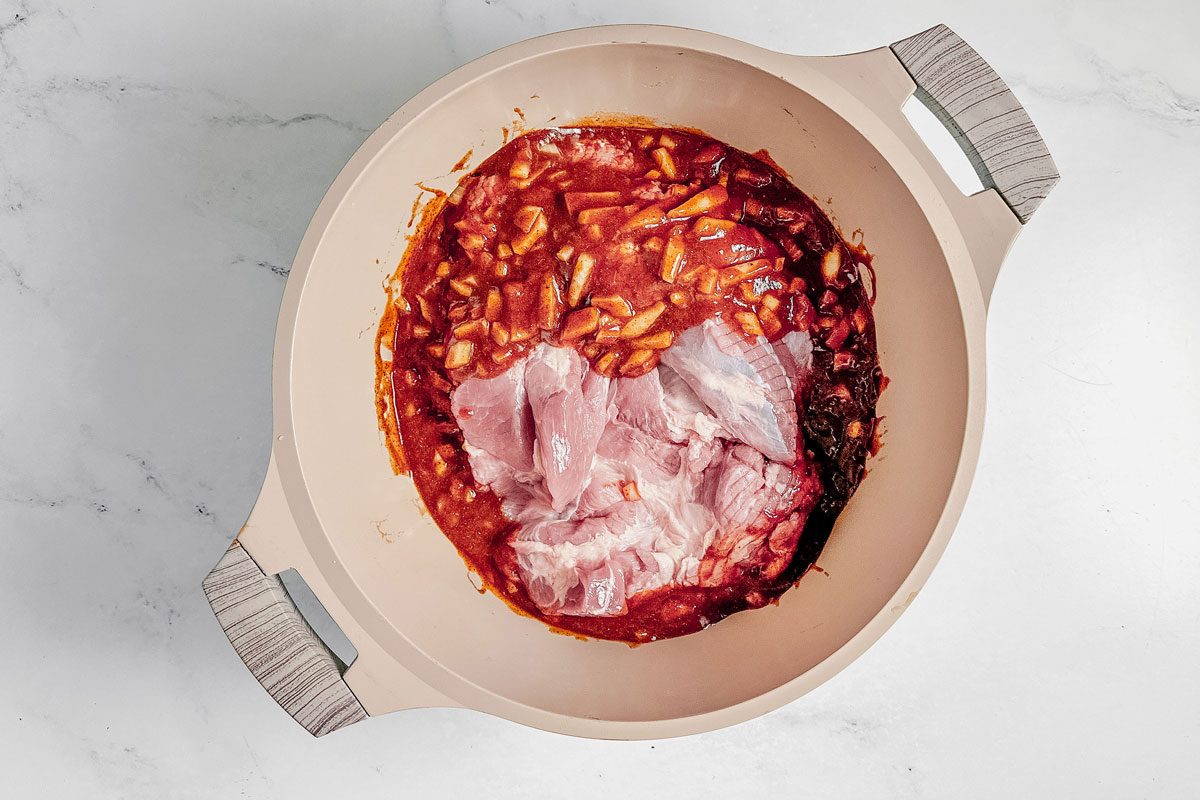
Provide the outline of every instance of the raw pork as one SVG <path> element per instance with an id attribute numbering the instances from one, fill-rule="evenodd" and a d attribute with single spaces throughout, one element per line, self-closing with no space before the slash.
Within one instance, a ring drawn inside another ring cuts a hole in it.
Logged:
<path id="1" fill-rule="evenodd" d="M 813 467 L 798 455 L 796 395 L 811 364 L 811 342 L 798 333 L 772 344 L 763 339 L 748 343 L 721 321 L 711 320 L 682 334 L 657 368 L 640 377 L 609 379 L 594 372 L 574 349 L 539 345 L 526 359 L 495 379 L 468 378 L 453 394 L 452 410 L 461 427 L 475 477 L 502 498 L 505 514 L 519 525 L 511 540 L 520 577 L 534 603 L 547 614 L 610 616 L 626 613 L 631 596 L 668 585 L 718 587 L 752 571 L 768 579 L 780 573 L 792 556 L 805 519 L 821 492 Z"/>
<path id="2" fill-rule="evenodd" d="M 682 333 L 672 348 L 663 353 L 662 363 L 674 370 L 712 412 L 731 437 L 750 445 L 773 460 L 791 464 L 795 460 L 798 428 L 794 386 L 797 379 L 789 376 L 775 348 L 762 337 L 751 343 L 722 320 L 710 319 Z"/>
<path id="3" fill-rule="evenodd" d="M 591 370 L 587 362 L 572 348 L 540 346 L 525 361 L 525 387 L 535 426 L 535 463 L 550 494 L 554 511 L 560 512 L 577 499 L 589 480 L 597 444 L 607 422 L 609 379 Z"/>

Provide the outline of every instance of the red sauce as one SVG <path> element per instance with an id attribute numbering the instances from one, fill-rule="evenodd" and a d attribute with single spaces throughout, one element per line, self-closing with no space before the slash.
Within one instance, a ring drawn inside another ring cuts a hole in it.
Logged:
<path id="1" fill-rule="evenodd" d="M 456 172 L 464 169 L 473 155 L 473 147 L 464 153 L 451 169 L 451 172 Z"/>
<path id="2" fill-rule="evenodd" d="M 877 439 L 875 405 L 884 380 L 878 362 L 871 302 L 861 280 L 859 264 L 870 270 L 870 258 L 860 245 L 851 248 L 812 200 L 795 187 L 765 153 L 750 155 L 697 132 L 636 126 L 594 126 L 536 131 L 514 139 L 463 178 L 455 192 L 430 205 L 398 273 L 386 342 L 394 351 L 390 374 L 379 381 L 393 396 L 380 398 L 380 413 L 387 418 L 395 464 L 407 467 L 437 523 L 490 588 L 515 608 L 571 633 L 637 643 L 694 632 L 734 612 L 772 602 L 813 566 L 841 509 L 864 476 L 864 461 Z M 462 448 L 462 434 L 449 409 L 452 388 L 473 375 L 491 376 L 507 369 L 542 341 L 574 347 L 604 375 L 636 376 L 651 370 L 678 333 L 719 314 L 746 333 L 776 338 L 798 328 L 811 333 L 814 343 L 814 372 L 798 402 L 805 456 L 818 468 L 823 488 L 789 567 L 769 581 L 750 573 L 721 588 L 666 587 L 634 596 L 623 616 L 598 618 L 543 615 L 525 594 L 507 538 L 515 526 L 501 512 L 499 498 L 475 481 Z M 621 332 L 645 326 L 636 337 Z"/>

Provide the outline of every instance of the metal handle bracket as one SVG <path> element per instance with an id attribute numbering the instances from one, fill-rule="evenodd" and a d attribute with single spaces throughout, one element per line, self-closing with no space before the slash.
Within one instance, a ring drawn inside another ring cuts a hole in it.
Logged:
<path id="1" fill-rule="evenodd" d="M 203 589 L 220 625 L 239 656 L 253 675 L 280 706 L 314 736 L 320 736 L 367 718 L 367 713 L 341 676 L 344 669 L 303 619 L 277 576 L 265 574 L 236 539 L 203 582 Z"/>

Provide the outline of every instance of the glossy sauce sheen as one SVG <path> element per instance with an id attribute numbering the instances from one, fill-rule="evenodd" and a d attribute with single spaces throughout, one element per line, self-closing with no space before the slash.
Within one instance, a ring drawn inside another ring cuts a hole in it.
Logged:
<path id="1" fill-rule="evenodd" d="M 692 131 L 599 126 L 535 131 L 512 141 L 471 172 L 423 225 L 402 266 L 392 377 L 396 422 L 410 471 L 435 520 L 489 587 L 514 607 L 564 631 L 638 643 L 694 632 L 730 614 L 777 598 L 814 563 L 845 503 L 863 478 L 865 458 L 876 446 L 876 400 L 885 380 L 878 364 L 871 301 L 860 277 L 870 271 L 869 255 L 848 245 L 816 205 L 769 162 Z M 815 365 L 798 400 L 804 450 L 820 472 L 824 492 L 809 517 L 790 567 L 769 582 L 750 574 L 719 588 L 666 587 L 636 596 L 623 616 L 594 618 L 542 614 L 524 593 L 507 540 L 515 525 L 504 517 L 497 497 L 474 481 L 449 403 L 452 388 L 469 377 L 500 374 L 543 340 L 576 347 L 598 371 L 611 376 L 644 374 L 655 366 L 665 340 L 717 314 L 752 336 L 760 333 L 773 340 L 799 328 L 811 331 Z M 616 333 L 632 314 L 649 309 L 656 319 L 641 338 L 619 338 Z"/>

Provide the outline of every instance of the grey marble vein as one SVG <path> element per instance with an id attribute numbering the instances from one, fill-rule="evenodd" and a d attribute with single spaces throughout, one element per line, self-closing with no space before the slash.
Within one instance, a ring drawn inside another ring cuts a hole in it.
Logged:
<path id="1" fill-rule="evenodd" d="M 5 21 L 0 22 L 0 53 L 3 57 L 5 68 L 11 68 L 15 63 L 15 59 L 10 53 L 7 41 L 11 33 L 18 28 L 27 24 L 31 11 L 27 0 L 18 0 L 8 12 L 1 18 Z"/>
<path id="2" fill-rule="evenodd" d="M 1125 112 L 1173 125 L 1183 126 L 1185 130 L 1194 133 L 1200 120 L 1200 97 L 1182 93 L 1160 75 L 1142 70 L 1121 70 L 1093 53 L 1086 58 L 1086 62 L 1094 71 L 1099 83 L 1096 88 L 1084 90 L 1074 87 L 1047 84 L 1026 76 L 1013 79 L 1014 85 L 1026 88 L 1043 97 L 1064 103 L 1083 105 L 1101 101 L 1109 101 L 1119 106 Z"/>
<path id="3" fill-rule="evenodd" d="M 222 117 L 216 117 L 209 119 L 212 123 L 231 126 L 258 126 L 262 125 L 283 128 L 298 124 L 309 123 L 324 123 L 366 136 L 372 129 L 360 127 L 351 123 L 336 119 L 327 114 L 319 113 L 302 113 L 286 119 L 279 119 L 263 113 L 255 114 L 238 114 Z"/>

